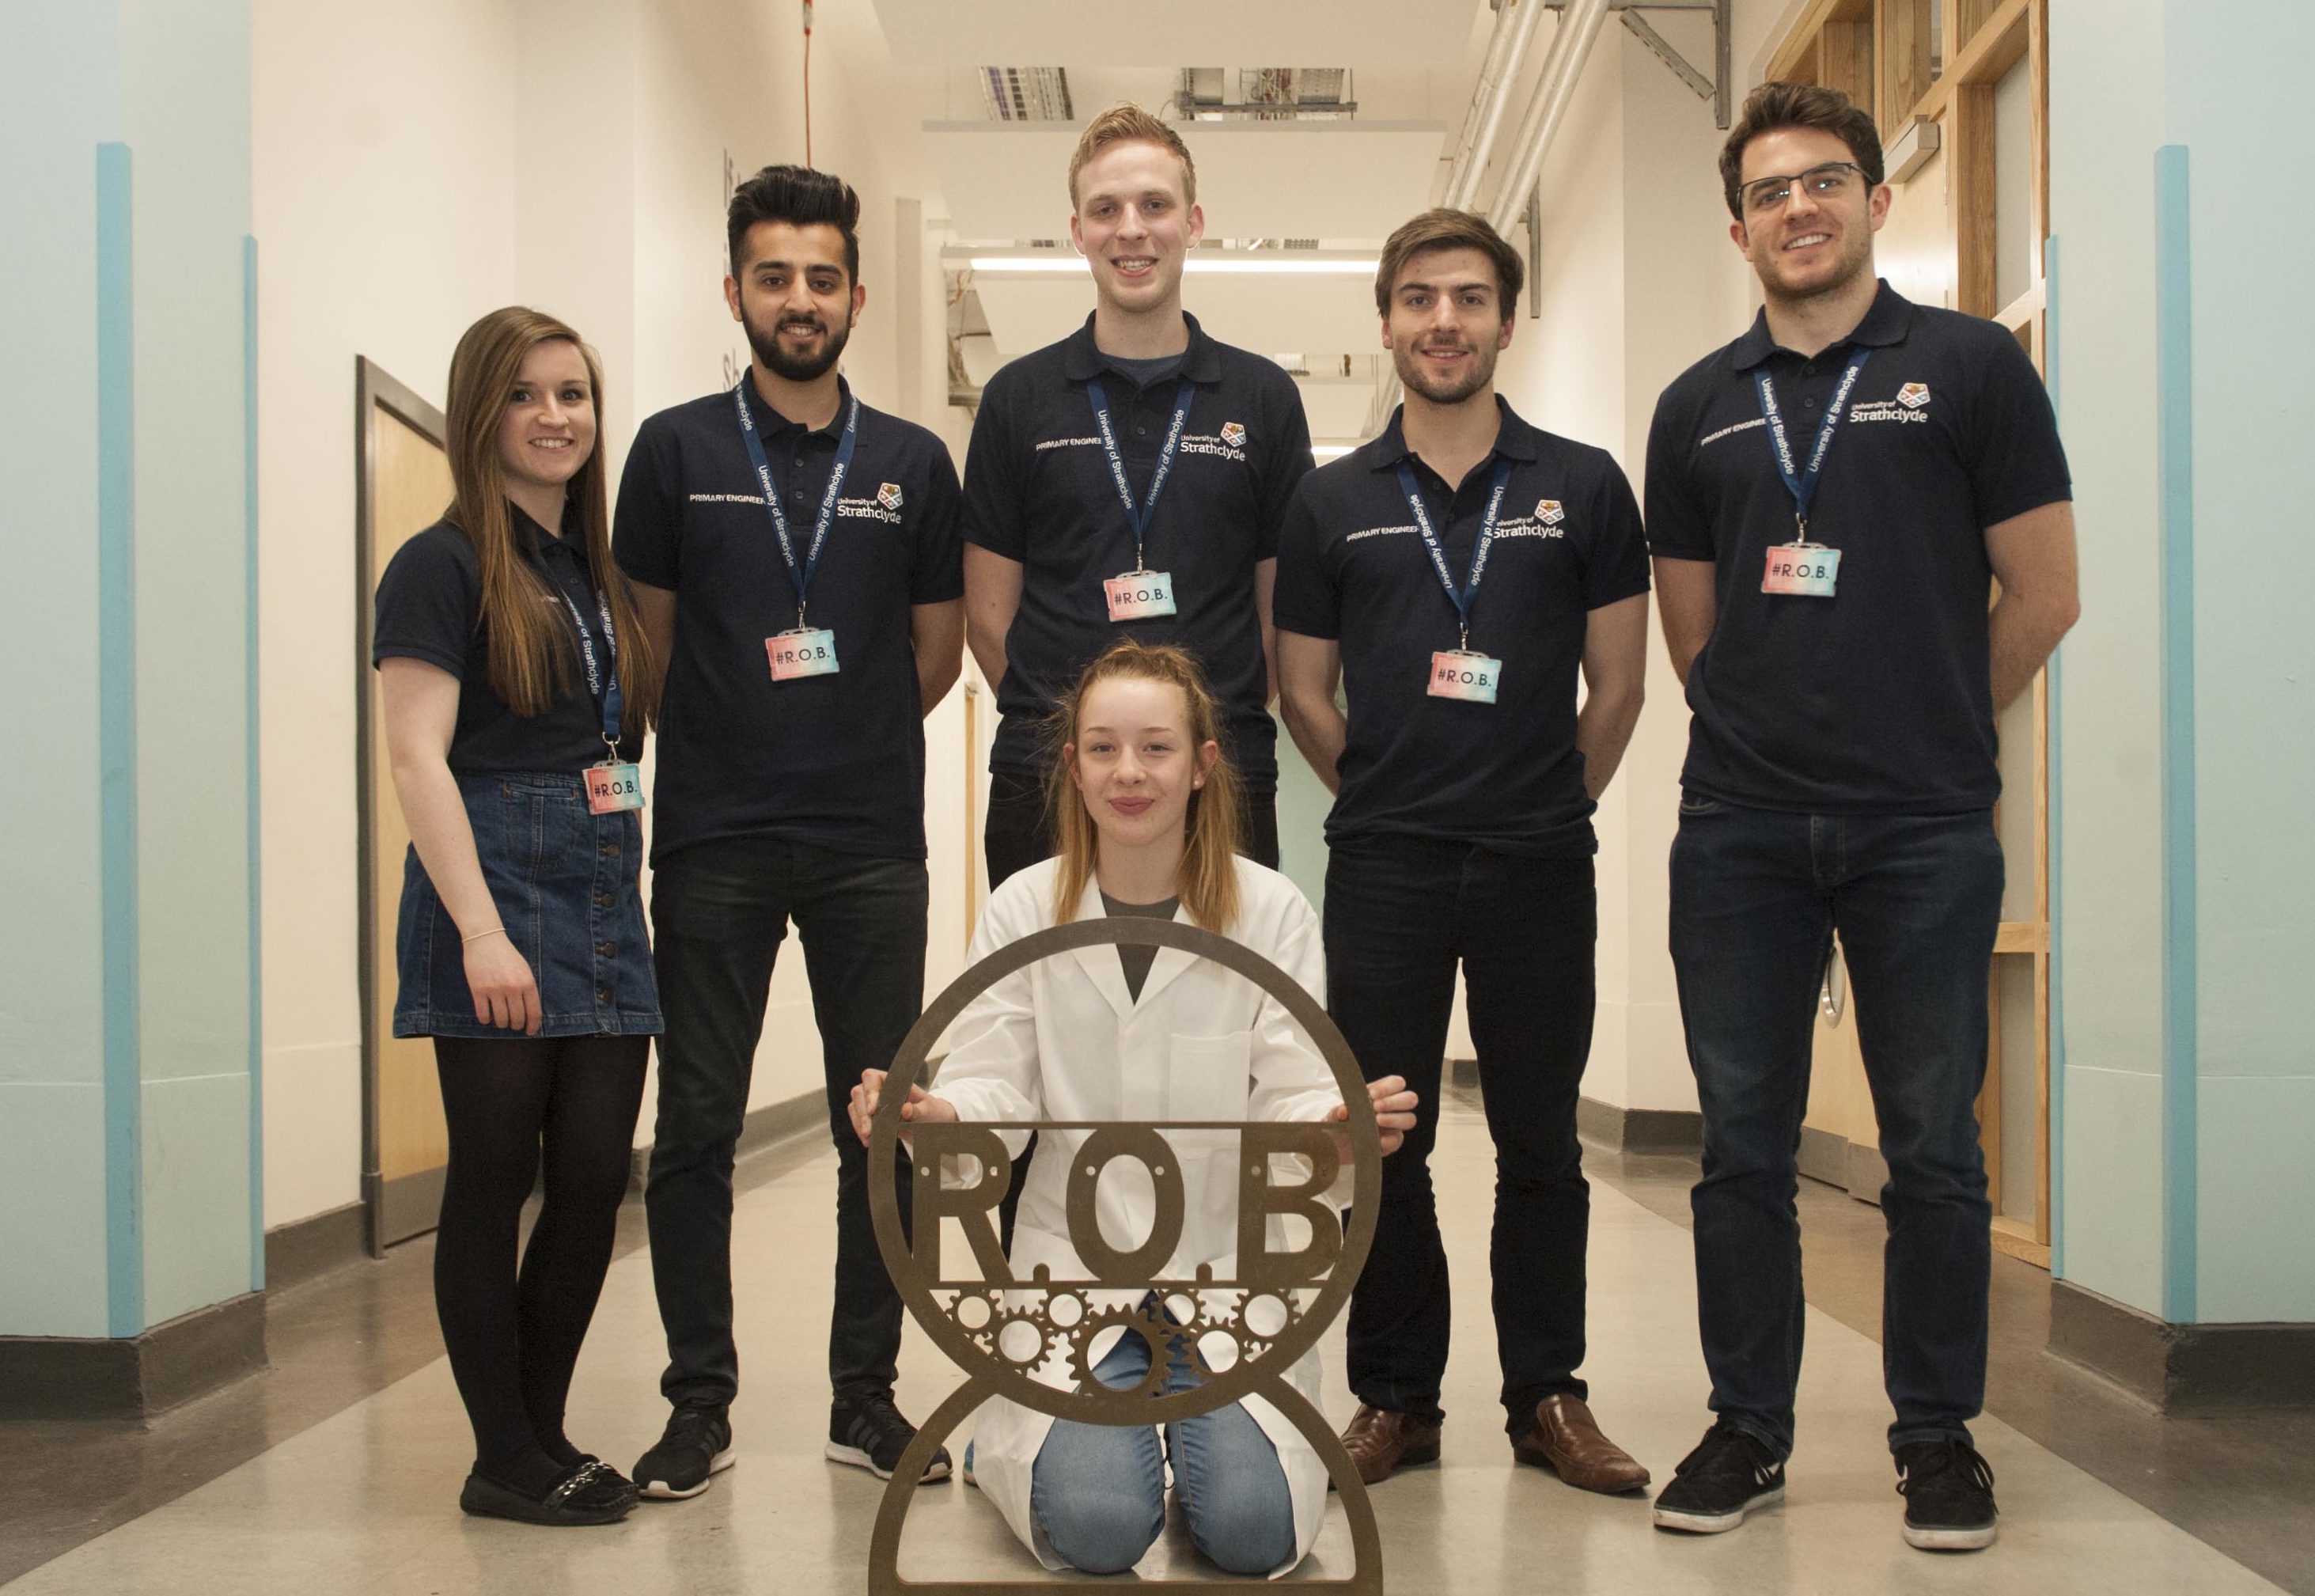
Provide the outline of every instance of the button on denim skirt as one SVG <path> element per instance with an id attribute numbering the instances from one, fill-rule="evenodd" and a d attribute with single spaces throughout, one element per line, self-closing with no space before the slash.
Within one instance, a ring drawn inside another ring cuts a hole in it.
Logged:
<path id="1" fill-rule="evenodd" d="M 639 884 L 643 848 L 639 817 L 634 811 L 592 814 L 580 775 L 549 774 L 464 776 L 459 783 L 484 877 L 509 936 L 533 970 L 544 1010 L 540 1036 L 654 1033 L 663 1029 Z M 396 1037 L 430 1035 L 505 1039 L 522 1034 L 477 1020 L 465 971 L 462 936 L 412 848 L 407 852 L 397 930 L 398 996 L 392 1027 Z"/>

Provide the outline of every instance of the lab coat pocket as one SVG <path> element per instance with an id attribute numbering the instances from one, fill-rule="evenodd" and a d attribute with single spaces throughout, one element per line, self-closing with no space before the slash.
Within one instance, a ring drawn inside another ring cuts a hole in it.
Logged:
<path id="1" fill-rule="evenodd" d="M 1243 1121 L 1250 1087 L 1251 1031 L 1242 1031 L 1217 1036 L 1171 1036 L 1167 1087 L 1167 1118 L 1176 1121 Z"/>

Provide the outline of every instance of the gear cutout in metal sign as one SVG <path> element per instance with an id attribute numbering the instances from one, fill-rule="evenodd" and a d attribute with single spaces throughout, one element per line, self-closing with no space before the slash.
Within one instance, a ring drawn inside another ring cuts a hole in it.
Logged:
<path id="1" fill-rule="evenodd" d="M 1177 1422 L 1257 1393 L 1299 1429 L 1325 1465 L 1347 1520 L 1355 1565 L 1346 1577 L 1298 1582 L 1298 1587 L 1382 1596 L 1380 1545 L 1370 1502 L 1348 1454 L 1323 1416 L 1284 1377 L 1343 1310 L 1373 1239 L 1380 1184 L 1380 1142 L 1371 1113 L 1349 1116 L 1353 1178 L 1347 1226 L 1322 1201 L 1341 1170 L 1335 1138 L 1325 1125 L 1264 1122 L 1024 1122 L 915 1124 L 904 1147 L 900 1110 L 911 1086 L 926 1083 L 929 1051 L 969 1004 L 1005 977 L 1042 959 L 1103 944 L 1175 948 L 1240 974 L 1284 1008 L 1315 1045 L 1347 1104 L 1367 1103 L 1366 1083 L 1346 1043 L 1315 998 L 1274 963 L 1228 938 L 1179 922 L 1107 917 L 1050 927 L 1002 947 L 965 971 L 928 1006 L 901 1044 L 888 1073 L 869 1141 L 870 1205 L 882 1256 L 913 1317 L 969 1378 L 926 1421 L 888 1483 L 872 1537 L 867 1583 L 871 1596 L 951 1592 L 1004 1596 L 1112 1584 L 1111 1579 L 914 1581 L 899 1574 L 900 1539 L 925 1466 L 953 1430 L 992 1396 L 1080 1423 L 1143 1426 Z M 1093 1279 L 1055 1281 L 1042 1264 L 1016 1279 L 997 1237 L 996 1210 L 1015 1168 L 1000 1131 L 1089 1132 L 1073 1151 L 1066 1203 L 1069 1235 Z M 1203 1146 L 1237 1140 L 1237 1277 L 1220 1280 L 1204 1264 L 1188 1280 L 1161 1278 L 1186 1201 L 1181 1159 L 1166 1137 L 1187 1132 Z M 1104 1168 L 1120 1160 L 1140 1164 L 1150 1180 L 1155 1212 L 1150 1237 L 1136 1248 L 1113 1247 L 1095 1215 L 1095 1193 Z M 1118 1326 L 1149 1343 L 1149 1370 L 1133 1385 L 1113 1388 L 1093 1379 L 1095 1344 Z M 1266 1579 L 1141 1581 L 1144 1588 L 1263 1593 Z M 978 1275 L 950 1274 L 942 1259 L 943 1230 L 962 1228 Z M 898 1157 L 914 1163 L 912 1225 L 904 1230 L 894 1177 Z M 1076 1387 L 1045 1385 L 1034 1376 L 1056 1356 L 1075 1374 Z M 979 1166 L 971 1185 L 944 1184 L 951 1162 Z M 1274 1245 L 1299 1222 L 1304 1238 L 1299 1248 Z M 1168 1375 L 1187 1375 L 1184 1390 L 1168 1390 Z M 1302 1180 L 1278 1184 L 1282 1170 Z"/>

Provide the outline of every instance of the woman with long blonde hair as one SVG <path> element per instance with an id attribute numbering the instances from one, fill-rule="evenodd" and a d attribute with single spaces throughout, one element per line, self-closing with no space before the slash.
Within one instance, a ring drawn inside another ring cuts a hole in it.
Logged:
<path id="1" fill-rule="evenodd" d="M 463 335 L 451 359 L 447 416 L 455 503 L 395 554 L 378 587 L 374 646 L 394 786 L 412 838 L 399 913 L 395 1035 L 432 1037 L 450 1145 L 434 1262 L 438 1315 L 477 1448 L 459 1500 L 465 1511 L 554 1526 L 622 1519 L 636 1501 L 631 1482 L 564 1438 L 564 1399 L 609 1259 L 652 1035 L 661 1028 L 639 890 L 641 785 L 634 763 L 656 706 L 657 670 L 626 585 L 610 558 L 597 359 L 569 325 L 535 310 L 510 306 L 486 315 Z M 544 1158 L 545 1201 L 517 1267 L 518 1221 Z"/>
<path id="2" fill-rule="evenodd" d="M 1284 876 L 1237 855 L 1237 777 L 1220 749 L 1216 706 L 1193 661 L 1179 648 L 1125 641 L 1096 658 L 1061 704 L 1063 742 L 1055 776 L 1058 856 L 1012 875 L 990 898 L 968 956 L 975 962 L 1045 927 L 1102 915 L 1173 918 L 1233 938 L 1323 998 L 1324 962 L 1316 913 Z M 1040 961 L 996 983 L 959 1017 L 933 1094 L 912 1086 L 905 1122 L 1343 1122 L 1349 1113 L 1325 1063 L 1285 1009 L 1244 977 L 1176 950 L 1119 944 Z M 1306 1556 L 1324 1513 L 1326 1473 L 1307 1440 L 1268 1402 L 1248 1398 L 1158 1431 L 1059 1421 L 1001 1396 L 982 1408 L 965 1468 L 1045 1566 L 1109 1574 L 1134 1566 L 1164 1525 L 1166 1458 L 1193 1542 L 1206 1557 L 1235 1574 L 1280 1573 Z M 1016 1278 L 1091 1279 L 1069 1234 L 1066 1191 L 1085 1131 L 1057 1130 L 1025 1174 L 1010 1257 Z M 1163 1278 L 1229 1277 L 1238 1215 L 1212 1182 L 1191 1182 L 1194 1200 Z M 1154 1221 L 1149 1185 L 1118 1179 L 1095 1185 L 1100 1228 L 1111 1239 L 1147 1236 Z M 1140 1384 L 1158 1352 L 1139 1333 L 1093 1344 L 1095 1379 L 1113 1387 Z M 1368 1087 L 1386 1152 L 1414 1122 L 1414 1097 L 1395 1077 Z M 852 1095 L 856 1130 L 867 1138 L 884 1075 L 870 1069 Z M 1320 1385 L 1315 1348 L 1287 1376 L 1312 1401 Z M 1066 1388 L 1078 1378 L 1057 1354 L 1033 1378 Z M 1094 1292 L 1104 1308 L 1132 1308 L 1135 1293 Z M 1167 1379 L 1180 1385 L 1191 1377 L 1175 1345 Z"/>

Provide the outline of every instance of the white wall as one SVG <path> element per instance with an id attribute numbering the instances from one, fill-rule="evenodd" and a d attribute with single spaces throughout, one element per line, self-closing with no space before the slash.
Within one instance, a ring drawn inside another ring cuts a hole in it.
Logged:
<path id="1" fill-rule="evenodd" d="M 1619 25 L 1602 30 L 1542 173 L 1541 317 L 1530 320 L 1523 305 L 1497 377 L 1502 392 L 1527 419 L 1551 430 L 1610 450 L 1641 492 L 1647 431 L 1658 395 L 1682 369 L 1740 332 L 1751 316 L 1748 270 L 1725 237 L 1727 217 L 1714 164 L 1723 137 L 1703 102 Z M 1668 861 L 1690 717 L 1651 621 L 1647 703 L 1619 773 L 1599 808 L 1599 998 L 1585 1095 L 1621 1107 L 1695 1109 L 1667 946 Z M 1737 61 L 1756 49 L 1763 6 L 1737 6 Z M 1674 40 L 1692 59 L 1709 59 L 1709 28 Z"/>
<path id="2" fill-rule="evenodd" d="M 353 360 L 361 353 L 439 405 L 455 339 L 482 312 L 519 301 L 562 315 L 595 343 L 606 364 L 604 442 L 616 469 L 642 416 L 718 386 L 746 345 L 723 307 L 725 158 L 741 178 L 767 164 L 803 160 L 802 41 L 793 9 L 706 0 L 410 0 L 386 26 L 329 7 L 254 0 L 254 224 L 262 252 L 260 417 L 264 761 L 267 1217 L 272 1227 L 358 1200 L 360 1161 L 354 705 L 368 667 L 355 661 Z M 913 315 L 901 300 L 896 200 L 838 56 L 821 39 L 812 70 L 812 156 L 860 190 L 866 311 L 847 354 L 846 372 L 866 402 L 948 428 L 937 270 L 917 270 Z M 964 892 L 962 712 L 954 696 L 928 724 L 934 925 L 930 981 L 945 982 L 960 962 Z M 819 1089 L 821 1068 L 801 957 L 792 943 L 780 962 L 750 1102 L 757 1106 Z M 903 324 L 930 343 L 912 364 L 898 358 Z M 898 391 L 903 364 L 918 377 L 915 392 Z"/>
<path id="3" fill-rule="evenodd" d="M 252 22 L 253 215 L 259 248 L 259 413 L 267 1224 L 276 1225 L 359 1199 L 360 1104 L 354 703 L 367 668 L 355 661 L 354 359 L 364 354 L 439 405 L 454 340 L 476 315 L 515 297 L 515 181 L 517 9 L 510 0 L 408 0 L 385 26 L 374 15 L 289 0 L 253 0 Z"/>

